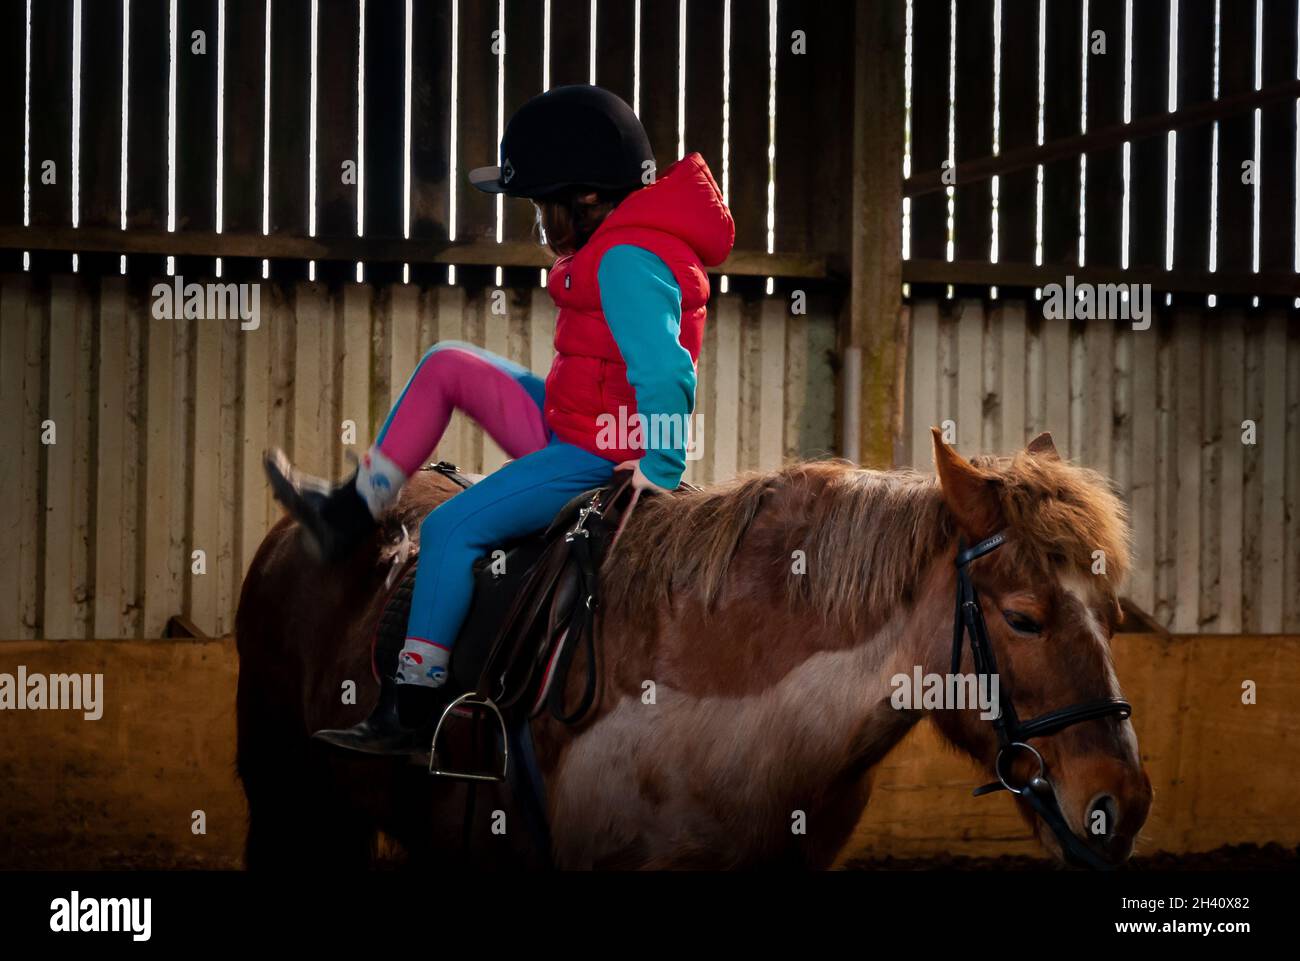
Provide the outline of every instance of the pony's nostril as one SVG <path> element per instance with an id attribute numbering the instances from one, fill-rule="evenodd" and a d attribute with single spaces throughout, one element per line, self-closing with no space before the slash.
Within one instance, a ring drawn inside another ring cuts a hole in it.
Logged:
<path id="1" fill-rule="evenodd" d="M 1103 794 L 1094 798 L 1088 809 L 1085 828 L 1089 836 L 1101 840 L 1108 840 L 1114 835 L 1118 814 L 1118 808 L 1115 800 L 1111 795 Z"/>

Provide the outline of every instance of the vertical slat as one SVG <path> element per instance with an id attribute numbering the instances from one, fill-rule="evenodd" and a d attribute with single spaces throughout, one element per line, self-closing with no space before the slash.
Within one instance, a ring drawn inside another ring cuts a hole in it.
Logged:
<path id="1" fill-rule="evenodd" d="M 494 299 L 491 295 L 492 291 L 486 291 L 487 296 L 476 299 L 481 318 L 483 334 L 482 345 L 488 350 L 502 356 L 509 356 L 509 318 L 507 314 L 497 313 L 493 308 Z M 505 453 L 493 439 L 484 434 L 482 468 L 484 472 L 491 472 L 503 465 L 507 459 Z"/>
<path id="2" fill-rule="evenodd" d="M 915 469 L 927 472 L 932 469 L 932 449 L 931 428 L 940 425 L 943 418 L 938 407 L 938 382 L 937 369 L 939 320 L 937 302 L 928 298 L 915 302 L 911 309 L 910 360 L 909 382 L 911 419 L 911 464 Z"/>
<path id="3" fill-rule="evenodd" d="M 551 46 L 550 74 L 552 87 L 569 84 L 582 84 L 590 82 L 591 26 L 590 19 L 591 13 L 589 0 L 552 0 L 551 22 L 550 26 Z M 484 4 L 492 7 L 495 16 L 495 4 Z"/>
<path id="4" fill-rule="evenodd" d="M 199 628 L 213 635 L 219 634 L 221 542 L 221 517 L 219 485 L 223 469 L 221 457 L 222 431 L 221 425 L 223 345 L 222 326 L 237 322 L 205 320 L 193 322 L 195 383 L 194 399 L 193 476 L 190 495 L 192 518 L 192 549 L 204 551 L 206 571 L 190 577 L 190 615 Z"/>
<path id="5" fill-rule="evenodd" d="M 222 207 L 222 226 L 224 231 L 235 233 L 260 233 L 263 222 L 263 177 L 264 143 L 262 118 L 265 82 L 265 0 L 242 0 L 238 3 L 227 3 L 225 11 L 225 36 L 223 145 L 221 161 L 223 178 Z M 261 263 L 252 258 L 223 258 L 223 277 L 243 278 L 261 276 Z M 209 55 L 217 56 L 214 47 Z"/>
<path id="6" fill-rule="evenodd" d="M 1177 498 L 1178 454 L 1178 425 L 1177 352 L 1171 317 L 1162 310 L 1156 314 L 1165 330 L 1157 343 L 1155 366 L 1155 391 L 1156 419 L 1154 452 L 1155 510 L 1154 558 L 1151 562 L 1155 587 L 1154 606 L 1150 612 L 1167 627 L 1172 628 L 1176 612 L 1174 608 L 1178 601 L 1176 552 L 1178 524 Z"/>
<path id="7" fill-rule="evenodd" d="M 981 427 L 983 419 L 983 372 L 981 362 L 984 343 L 984 307 L 981 301 L 970 299 L 961 301 L 958 306 L 957 333 L 958 366 L 957 373 L 956 404 L 950 414 L 957 423 L 957 443 L 961 452 L 968 456 L 983 452 Z"/>
<path id="8" fill-rule="evenodd" d="M 762 0 L 733 0 L 731 21 L 730 96 L 730 151 L 728 203 L 735 221 L 737 250 L 766 250 L 769 170 L 766 160 L 770 139 L 768 109 L 770 76 L 767 52 L 769 31 L 768 4 Z M 737 278 L 733 280 L 739 289 L 756 290 L 758 278 Z"/>
<path id="9" fill-rule="evenodd" d="M 404 285 L 392 289 L 390 329 L 389 379 L 390 389 L 389 403 L 395 405 L 419 358 L 419 289 L 412 286 Z M 375 428 L 378 429 L 378 419 L 384 412 L 377 412 Z"/>
<path id="10" fill-rule="evenodd" d="M 1000 451 L 1001 419 L 1000 410 L 1001 400 L 999 389 L 1006 364 L 1001 352 L 1002 335 L 999 312 L 996 304 L 990 302 L 986 308 L 985 325 L 985 335 L 981 341 L 977 363 L 980 370 L 981 380 L 980 400 L 981 406 L 979 451 Z"/>
<path id="11" fill-rule="evenodd" d="M 278 0 L 272 3 L 271 45 L 270 206 L 271 231 L 305 237 L 309 227 L 310 110 L 311 102 L 311 0 Z M 289 280 L 306 277 L 306 266 L 299 264 L 274 264 L 275 276 Z M 333 4 L 321 4 L 320 16 L 324 17 Z M 400 177 L 387 183 L 390 192 L 400 182 Z M 401 100 L 389 100 L 389 110 Z M 247 124 L 250 118 L 246 112 L 243 122 Z M 394 24 L 400 29 L 401 19 Z"/>
<path id="12" fill-rule="evenodd" d="M 343 289 L 340 343 L 342 354 L 341 376 L 342 384 L 340 418 L 328 426 L 331 449 L 336 449 L 342 420 L 353 420 L 356 425 L 356 443 L 351 452 L 359 457 L 368 449 L 374 426 L 374 415 L 370 408 L 370 400 L 373 288 L 368 285 L 348 284 Z"/>
<path id="13" fill-rule="evenodd" d="M 776 301 L 782 321 L 785 371 L 781 393 L 784 400 L 782 457 L 785 462 L 803 457 L 803 444 L 806 432 L 804 418 L 812 409 L 809 387 L 809 318 L 807 314 L 794 314 L 789 311 L 788 302 Z"/>
<path id="14" fill-rule="evenodd" d="M 1248 272 L 1252 267 L 1254 186 L 1243 182 L 1243 164 L 1254 157 L 1253 112 L 1247 111 L 1220 121 L 1218 173 L 1218 267 L 1220 271 Z M 1254 64 L 1255 32 L 1253 3 L 1232 13 L 1225 5 L 1222 11 L 1221 33 L 1220 96 L 1225 98 L 1246 93 L 1254 89 Z"/>
<path id="15" fill-rule="evenodd" d="M 636 17 L 635 0 L 606 0 L 596 6 L 597 61 L 595 83 L 616 94 L 630 105 L 634 99 L 634 70 Z"/>
<path id="16" fill-rule="evenodd" d="M 1047 4 L 1045 113 L 1044 120 L 1046 142 L 1078 134 L 1080 126 L 1081 84 L 1081 28 L 1082 0 L 1054 0 Z M 1045 264 L 1077 265 L 1079 228 L 1079 160 L 1075 157 L 1046 164 L 1044 170 L 1043 258 Z"/>
<path id="17" fill-rule="evenodd" d="M 133 0 L 130 7 L 129 50 L 127 211 L 129 227 L 158 230 L 165 228 L 167 218 L 169 82 L 170 46 L 170 12 L 167 0 Z M 133 255 L 127 260 L 133 270 L 148 273 L 162 273 L 166 258 L 159 255 Z"/>
<path id="18" fill-rule="evenodd" d="M 685 146 L 687 151 L 700 152 L 717 180 L 722 176 L 723 80 L 723 44 L 724 6 L 716 0 L 697 0 L 687 5 L 686 76 L 689 93 L 685 121 Z M 647 66 L 651 61 L 666 60 L 675 71 L 677 59 L 670 55 L 676 46 L 665 48 L 647 46 L 647 23 L 664 15 L 657 8 L 642 2 L 642 68 L 643 72 L 642 117 L 646 118 L 647 94 L 644 77 Z M 661 166 L 676 148 L 675 123 L 670 138 L 661 142 L 652 135 L 652 143 Z M 801 61 L 789 69 L 793 87 L 793 72 L 803 69 L 804 58 L 791 57 L 789 62 Z M 788 17 L 792 5 L 781 4 L 779 10 Z M 672 86 L 674 93 L 671 115 L 676 119 L 675 82 Z M 783 106 L 778 102 L 778 125 L 782 124 Z M 793 164 L 798 163 L 798 156 L 786 158 Z M 661 88 L 661 96 L 667 96 L 667 85 Z M 784 91 L 778 86 L 778 97 Z"/>
<path id="19" fill-rule="evenodd" d="M 1199 570 L 1199 621 L 1203 630 L 1219 631 L 1220 593 L 1218 578 L 1225 563 L 1233 563 L 1233 559 L 1224 556 L 1219 535 L 1219 506 L 1222 496 L 1222 456 L 1225 442 L 1236 442 L 1235 436 L 1224 437 L 1220 409 L 1222 390 L 1221 358 L 1214 328 L 1201 317 L 1203 346 L 1201 362 L 1202 371 L 1201 384 L 1203 424 L 1202 428 L 1201 471 L 1203 488 L 1200 499 L 1200 523 L 1203 534 Z M 1204 312 L 1207 308 L 1198 306 L 1198 311 Z"/>
<path id="20" fill-rule="evenodd" d="M 71 100 L 72 0 L 51 2 L 33 4 L 31 14 L 30 153 L 30 210 L 32 226 L 68 226 L 71 222 L 72 161 L 71 156 Z M 71 260 L 64 254 L 34 252 L 31 261 L 35 268 L 68 269 Z M 12 95 L 22 97 L 21 87 L 13 90 Z"/>
<path id="21" fill-rule="evenodd" d="M 1164 137 L 1152 137 L 1132 142 L 1130 172 L 1130 264 L 1143 267 L 1163 267 L 1165 262 L 1166 198 L 1165 182 L 1166 162 L 1166 142 Z M 1144 0 L 1133 5 L 1132 100 L 1132 119 L 1167 112 L 1169 0 Z"/>
<path id="22" fill-rule="evenodd" d="M 531 293 L 530 316 L 530 355 L 528 367 L 540 377 L 545 378 L 549 372 L 555 354 L 553 344 L 555 321 L 555 307 L 547 291 L 539 287 Z"/>
<path id="23" fill-rule="evenodd" d="M 365 233 L 367 237 L 398 238 L 403 235 L 404 217 L 404 185 L 405 7 L 405 0 L 366 0 L 365 54 L 364 209 Z M 402 277 L 400 263 L 375 263 L 367 266 L 366 279 L 374 284 L 398 280 Z"/>
<path id="24" fill-rule="evenodd" d="M 458 181 L 451 185 L 456 197 L 457 215 L 456 240 L 485 241 L 495 239 L 496 197 L 478 190 L 469 184 L 465 172 L 475 167 L 496 163 L 499 155 L 496 131 L 498 57 L 493 51 L 493 32 L 497 30 L 497 5 L 492 3 L 459 3 L 458 111 L 459 129 L 457 151 Z"/>
<path id="25" fill-rule="evenodd" d="M 8 548 L 6 563 L 0 566 L 0 630 L 6 638 L 21 639 L 35 636 L 40 618 L 36 602 L 42 574 L 38 571 L 37 550 L 41 466 L 40 423 L 44 416 L 40 409 L 42 378 L 41 364 L 43 319 L 38 300 L 26 276 L 0 274 L 0 406 L 7 414 L 0 422 L 0 441 L 7 455 L 0 459 L 0 488 L 9 493 L 0 504 L 0 534 Z"/>
<path id="26" fill-rule="evenodd" d="M 678 158 L 678 133 L 679 113 L 678 104 L 680 45 L 680 4 L 669 2 L 642 4 L 642 58 L 640 118 L 651 142 L 659 171 Z M 722 5 L 719 0 L 696 0 L 687 7 Z M 720 64 L 722 55 L 720 42 L 713 52 Z M 689 124 L 692 110 L 688 103 L 686 120 Z M 716 173 L 721 176 L 720 168 L 714 168 Z"/>
<path id="27" fill-rule="evenodd" d="M 71 276 L 56 276 L 51 281 L 48 375 L 48 417 L 57 429 L 57 442 L 46 446 L 44 636 L 59 639 L 88 636 L 92 611 L 89 602 L 92 575 L 89 566 L 89 463 L 91 447 L 91 392 L 84 388 L 90 381 L 92 338 L 89 297 Z"/>
<path id="28" fill-rule="evenodd" d="M 185 505 L 173 493 L 185 485 L 184 411 L 185 365 L 174 363 L 178 355 L 183 357 L 186 351 L 184 332 L 174 320 L 147 317 L 146 451 L 144 468 L 145 504 L 143 515 L 144 541 L 144 616 L 142 628 L 145 636 L 160 636 L 169 617 L 180 612 L 190 561 L 184 550 Z M 143 298 L 133 303 L 135 311 L 149 312 L 150 299 Z"/>
<path id="29" fill-rule="evenodd" d="M 1179 309 L 1174 316 L 1174 349 L 1176 358 L 1175 379 L 1176 517 L 1174 630 L 1189 633 L 1197 630 L 1201 547 L 1200 502 L 1202 489 L 1201 454 L 1202 443 L 1201 416 L 1200 326 L 1195 314 Z"/>
<path id="30" fill-rule="evenodd" d="M 986 179 L 964 185 L 961 175 L 963 162 L 991 155 L 993 147 L 993 0 L 967 0 L 957 6 L 957 67 L 959 82 L 956 99 L 956 141 L 957 181 L 954 234 L 957 260 L 989 260 L 992 231 L 991 213 L 992 203 L 991 182 Z"/>
<path id="31" fill-rule="evenodd" d="M 1025 442 L 1026 407 L 1025 386 L 1026 346 L 1025 302 L 1019 299 L 1004 302 L 997 308 L 1000 320 L 1001 341 L 998 346 L 1001 354 L 1000 413 L 1001 418 L 998 448 L 1006 453 L 1018 449 Z"/>
<path id="32" fill-rule="evenodd" d="M 1296 189 L 1296 104 L 1293 100 L 1275 103 L 1261 109 L 1260 211 L 1260 270 L 1286 273 L 1295 269 Z M 1266 86 L 1297 78 L 1297 4 L 1283 1 L 1263 4 L 1263 46 L 1262 83 Z"/>
<path id="33" fill-rule="evenodd" d="M 240 536 L 239 573 L 247 572 L 260 542 L 269 528 L 271 518 L 265 494 L 267 486 L 262 466 L 263 453 L 272 443 L 269 427 L 271 406 L 271 339 L 279 323 L 279 317 L 272 298 L 281 296 L 278 289 L 273 293 L 268 289 L 260 302 L 262 321 L 257 329 L 242 332 L 241 339 L 242 380 L 240 389 L 242 421 L 239 440 L 242 445 L 240 477 Z"/>
<path id="34" fill-rule="evenodd" d="M 1089 53 L 1087 63 L 1087 127 L 1090 132 L 1123 122 L 1125 39 L 1125 0 L 1088 0 Z M 1117 147 L 1088 153 L 1086 161 L 1085 230 L 1086 239 L 1085 258 L 1088 265 L 1119 266 L 1122 235 L 1122 205 L 1123 189 L 1123 150 Z M 1105 54 L 1093 53 L 1091 39 L 1100 30 L 1104 37 Z"/>
<path id="35" fill-rule="evenodd" d="M 1246 319 L 1240 310 L 1232 310 L 1224 315 L 1217 327 L 1220 380 L 1220 419 L 1222 439 L 1220 462 L 1218 517 L 1218 538 L 1222 562 L 1219 573 L 1218 629 L 1227 632 L 1242 631 L 1243 569 L 1243 422 L 1246 418 L 1244 375 Z"/>
<path id="36" fill-rule="evenodd" d="M 1037 74 L 1038 26 L 1039 0 L 1002 0 L 1002 40 L 1000 114 L 1000 145 L 1003 152 L 1033 144 L 1037 142 L 1038 85 Z M 1034 263 L 1036 219 L 1036 169 L 1031 169 L 999 178 L 999 261 L 1013 263 Z M 1122 44 L 1122 34 L 1116 41 Z"/>
<path id="37" fill-rule="evenodd" d="M 297 299 L 297 285 L 274 284 L 271 288 L 271 325 L 268 348 L 269 357 L 268 446 L 276 445 L 293 455 L 294 449 L 293 431 L 296 411 L 295 406 Z M 263 482 L 264 506 L 268 519 L 273 522 L 281 516 L 282 509 L 274 499 L 269 485 Z"/>
<path id="38" fill-rule="evenodd" d="M 237 322 L 219 323 L 222 339 L 222 362 L 220 370 L 219 451 L 220 470 L 217 486 L 218 501 L 217 610 L 216 630 L 220 636 L 228 636 L 232 631 L 243 571 L 238 566 L 238 513 L 239 483 L 238 466 L 241 453 L 237 432 L 239 428 L 241 398 L 238 393 L 240 376 L 239 341 L 244 334 Z"/>
<path id="39" fill-rule="evenodd" d="M 1114 321 L 1106 319 L 1087 321 L 1084 339 L 1086 356 L 1084 421 L 1084 431 L 1080 443 L 1084 463 L 1108 476 L 1112 470 L 1112 444 L 1114 420 L 1113 391 L 1115 336 Z"/>
<path id="40" fill-rule="evenodd" d="M 1260 542 L 1259 631 L 1267 633 L 1281 632 L 1285 591 L 1285 525 L 1284 521 L 1287 441 L 1286 428 L 1287 318 L 1282 310 L 1269 311 L 1264 321 L 1263 338 L 1263 406 L 1260 419 L 1260 457 L 1263 515 L 1259 538 Z"/>
<path id="41" fill-rule="evenodd" d="M 0 186 L 0 225 L 17 226 L 23 224 L 24 142 L 25 106 L 23 96 L 7 95 L 0 99 Z M 0 0 L 0 90 L 18 91 L 23 89 L 27 67 L 26 58 L 26 0 Z M 0 271 L 11 271 L 21 269 L 20 251 L 0 250 Z"/>
<path id="42" fill-rule="evenodd" d="M 1155 613 L 1156 529 L 1156 468 L 1158 404 L 1157 399 L 1157 330 L 1153 325 L 1150 329 L 1131 332 L 1131 382 L 1133 386 L 1132 409 L 1130 502 L 1134 531 L 1134 557 L 1129 589 L 1130 595 L 1141 608 L 1149 613 Z"/>
<path id="43" fill-rule="evenodd" d="M 517 0 L 506 5 L 506 37 L 504 99 L 505 114 L 508 119 L 528 100 L 543 91 L 543 0 Z M 503 209 L 503 238 L 516 241 L 529 239 L 533 236 L 534 212 L 531 204 L 506 202 Z M 483 160 L 484 164 L 497 161 Z"/>
<path id="44" fill-rule="evenodd" d="M 300 282 L 296 287 L 296 329 L 294 366 L 293 457 L 296 465 L 309 472 L 327 476 L 331 474 L 332 462 L 331 450 L 325 438 L 332 403 L 330 381 L 326 374 L 333 366 L 333 326 L 332 305 L 320 286 Z"/>
<path id="45" fill-rule="evenodd" d="M 757 424 L 758 436 L 757 441 L 758 469 L 769 470 L 779 467 L 784 462 L 785 424 L 784 408 L 787 399 L 784 390 L 786 375 L 785 327 L 787 316 L 785 304 L 781 299 L 767 298 L 762 301 L 759 315 L 760 387 Z"/>
<path id="46" fill-rule="evenodd" d="M 122 76 L 124 59 L 121 55 L 123 0 L 106 0 L 106 2 L 82 4 L 82 109 L 80 113 L 80 224 L 87 226 L 116 228 L 120 225 L 121 173 Z M 90 273 L 118 272 L 118 258 L 110 254 L 82 255 L 80 269 Z"/>
<path id="47" fill-rule="evenodd" d="M 1287 588 L 1283 614 L 1283 630 L 1292 633 L 1300 632 L 1300 467 L 1295 466 L 1300 463 L 1300 337 L 1293 329 L 1288 338 L 1287 403 L 1286 499 L 1285 508 L 1287 521 L 1285 540 L 1287 553 L 1283 583 Z"/>
<path id="48" fill-rule="evenodd" d="M 1177 151 L 1174 265 L 1180 269 L 1203 270 L 1208 268 L 1211 181 L 1212 125 L 1201 125 L 1177 131 Z M 1211 100 L 1213 95 L 1214 0 L 1179 0 L 1179 108 Z"/>
<path id="49" fill-rule="evenodd" d="M 175 196 L 177 230 L 211 231 L 215 228 L 217 40 L 218 15 L 216 0 L 195 0 L 177 5 L 176 71 L 177 79 Z M 211 275 L 215 266 L 212 258 L 177 258 L 176 269 L 180 274 Z M 194 31 L 203 31 L 205 53 L 195 53 Z"/>
<path id="50" fill-rule="evenodd" d="M 448 237 L 451 80 L 451 0 L 425 0 L 412 6 L 412 40 L 411 219 L 411 237 L 440 240 Z M 436 275 L 432 268 L 413 269 L 412 278 Z M 445 267 L 436 270 L 438 278 L 446 277 Z M 540 45 L 540 30 L 536 42 Z"/>
<path id="51" fill-rule="evenodd" d="M 948 155 L 950 13 L 949 0 L 914 0 L 912 27 L 912 84 L 911 143 L 912 170 L 914 174 L 927 173 L 940 167 Z M 948 197 L 940 190 L 911 200 L 911 257 L 917 259 L 945 259 L 947 242 Z"/>
<path id="52" fill-rule="evenodd" d="M 1042 366 L 1044 373 L 1044 428 L 1053 434 L 1055 445 L 1064 456 L 1073 457 L 1078 445 L 1077 439 L 1072 438 L 1070 428 L 1070 360 L 1069 323 L 1064 320 L 1044 319 L 1042 329 Z"/>
<path id="53" fill-rule="evenodd" d="M 1116 490 L 1120 492 L 1130 510 L 1130 524 L 1132 524 L 1132 476 L 1133 470 L 1132 443 L 1134 391 L 1133 372 L 1133 342 L 1131 328 L 1117 328 L 1114 339 L 1114 381 L 1112 394 L 1114 409 L 1114 421 L 1111 445 L 1113 465 L 1110 477 Z"/>
<path id="54" fill-rule="evenodd" d="M 715 322 L 705 334 L 710 341 L 705 348 L 713 362 L 712 392 L 708 401 L 712 415 L 707 427 L 708 449 L 712 453 L 711 474 L 713 480 L 720 481 L 734 476 L 739 465 L 739 418 L 741 347 L 741 302 L 737 296 L 718 297 Z"/>
<path id="55" fill-rule="evenodd" d="M 109 638 L 126 636 L 127 605 L 131 594 L 129 581 L 135 565 L 128 562 L 133 546 L 128 541 L 128 509 L 133 506 L 127 474 L 129 413 L 127 407 L 127 354 L 136 347 L 128 338 L 125 289 L 122 278 L 107 278 L 101 282 L 98 309 L 98 381 L 96 385 L 97 419 L 96 455 L 95 556 L 93 637 Z"/>
<path id="56" fill-rule="evenodd" d="M 356 232 L 358 189 L 356 184 L 343 182 L 343 164 L 358 164 L 358 64 L 360 25 L 358 4 L 349 0 L 321 5 L 319 9 L 317 64 L 317 231 L 322 237 L 354 236 Z M 355 277 L 354 265 L 345 263 L 317 265 L 317 278 L 337 280 Z"/>

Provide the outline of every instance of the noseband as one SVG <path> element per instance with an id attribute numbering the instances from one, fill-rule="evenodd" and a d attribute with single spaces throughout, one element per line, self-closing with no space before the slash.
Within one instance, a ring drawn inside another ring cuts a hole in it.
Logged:
<path id="1" fill-rule="evenodd" d="M 1110 867 L 1070 830 L 1061 812 L 1041 754 L 1027 742 L 1032 738 L 1049 736 L 1078 723 L 1114 716 L 1125 719 L 1132 715 L 1131 704 L 1119 698 L 1102 698 L 1064 707 L 1025 721 L 1020 721 L 1009 693 L 999 693 L 999 716 L 991 721 L 998 738 L 999 749 L 994 768 L 999 779 L 974 790 L 975 797 L 1006 789 L 1026 801 L 1052 830 L 1064 849 L 1081 862 L 1099 870 Z M 997 666 L 976 590 L 967 567 L 974 560 L 990 553 L 1007 542 L 1007 534 L 1003 530 L 967 548 L 959 541 L 956 559 L 957 577 L 956 608 L 954 622 L 951 674 L 959 674 L 964 639 L 968 634 L 976 672 L 981 677 L 997 675 Z M 1025 752 L 1037 760 L 1038 772 L 1023 785 L 1013 786 L 1004 765 L 1018 751 Z"/>

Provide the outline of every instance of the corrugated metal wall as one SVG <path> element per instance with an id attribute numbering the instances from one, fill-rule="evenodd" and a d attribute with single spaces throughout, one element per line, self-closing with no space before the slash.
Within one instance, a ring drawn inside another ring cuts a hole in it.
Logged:
<path id="1" fill-rule="evenodd" d="M 278 443 L 304 468 L 333 476 L 349 470 L 346 452 L 362 453 L 422 351 L 440 339 L 470 340 L 542 372 L 549 368 L 555 310 L 544 290 L 400 285 L 260 285 L 261 328 L 242 332 L 237 321 L 153 319 L 149 283 L 118 278 L 0 275 L 0 530 L 6 554 L 0 565 L 0 638 L 158 637 L 170 615 L 183 613 L 211 634 L 231 631 L 240 580 L 264 533 L 280 514 L 267 492 L 260 463 L 262 449 Z M 748 301 L 726 294 L 714 300 L 699 375 L 698 409 L 703 418 L 703 458 L 688 464 L 687 479 L 700 484 L 830 448 L 834 426 L 834 310 L 813 297 L 808 314 L 791 315 L 782 297 Z M 492 470 L 505 455 L 458 414 L 436 456 L 472 471 Z M 206 554 L 206 574 L 192 574 L 192 550 Z M 342 443 L 345 420 L 356 424 L 355 444 Z M 42 443 L 43 424 L 53 420 L 55 444 Z"/>
<path id="2" fill-rule="evenodd" d="M 1300 323 L 1295 312 L 1156 308 L 1151 328 L 1142 332 L 1119 322 L 1046 320 L 1037 301 L 919 300 L 912 304 L 905 437 L 908 457 L 918 468 L 931 469 L 929 426 L 952 420 L 959 451 L 1010 451 L 1041 430 L 1051 430 L 1060 451 L 1111 476 L 1133 512 L 1136 553 L 1128 594 L 1174 632 L 1294 632 L 1300 629 Z M 1255 422 L 1255 443 L 1243 442 L 1245 420 Z"/>

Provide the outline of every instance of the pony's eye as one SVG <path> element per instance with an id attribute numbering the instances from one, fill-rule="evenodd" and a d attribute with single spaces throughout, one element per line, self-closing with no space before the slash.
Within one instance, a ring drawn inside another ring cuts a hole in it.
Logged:
<path id="1" fill-rule="evenodd" d="M 1003 610 L 1003 615 L 1006 621 L 1013 630 L 1026 635 L 1036 635 L 1042 633 L 1042 626 L 1032 618 L 1022 613 L 1010 610 Z"/>

